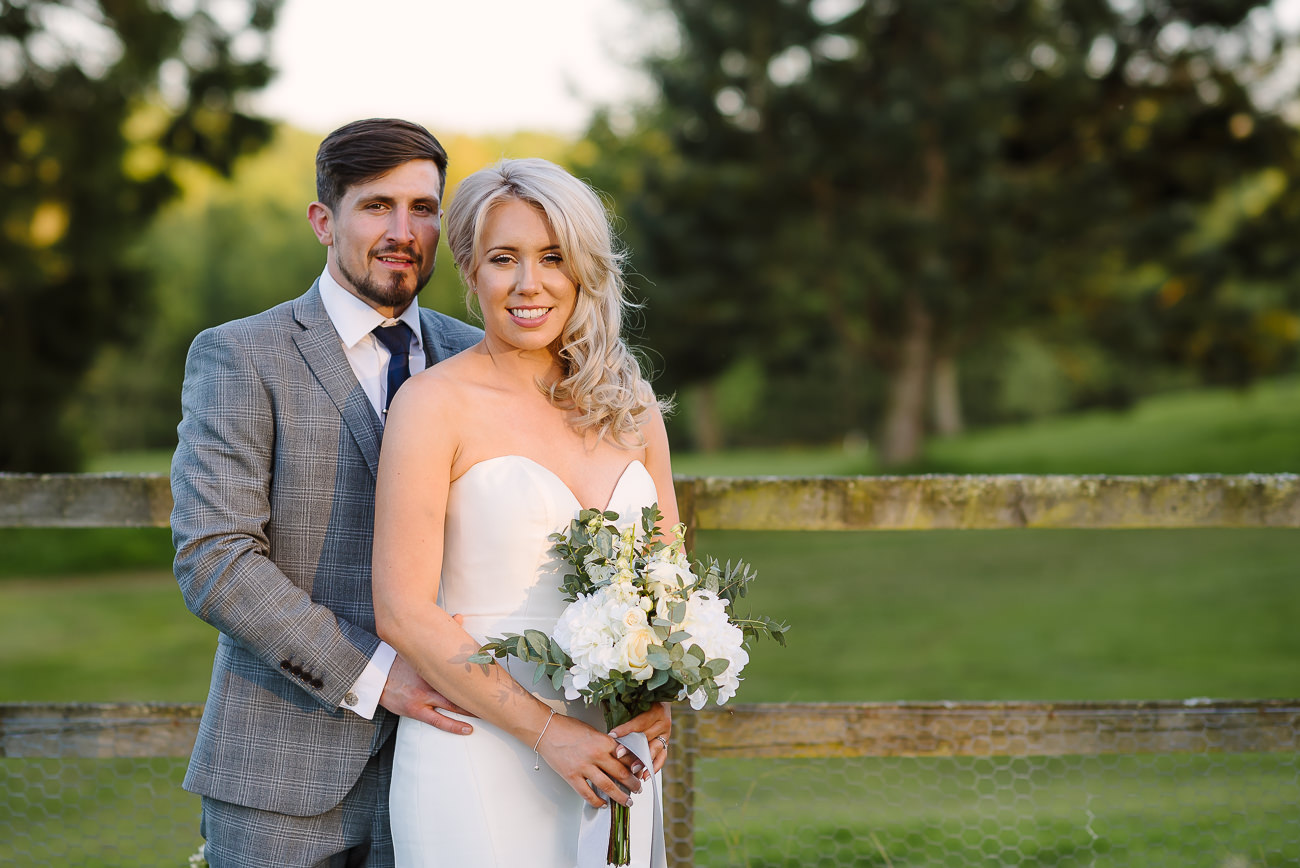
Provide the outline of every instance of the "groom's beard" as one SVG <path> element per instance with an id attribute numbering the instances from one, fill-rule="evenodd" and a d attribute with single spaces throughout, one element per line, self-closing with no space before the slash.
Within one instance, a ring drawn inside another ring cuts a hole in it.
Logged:
<path id="1" fill-rule="evenodd" d="M 428 271 L 424 271 L 423 257 L 408 249 L 388 249 L 374 253 L 374 258 L 390 254 L 400 254 L 411 257 L 414 263 L 416 277 L 413 287 L 408 286 L 406 274 L 393 274 L 389 280 L 374 279 L 368 274 L 356 275 L 351 272 L 341 257 L 337 261 L 341 274 L 360 296 L 380 306 L 404 309 L 420 292 L 431 278 L 436 262 L 430 264 Z"/>

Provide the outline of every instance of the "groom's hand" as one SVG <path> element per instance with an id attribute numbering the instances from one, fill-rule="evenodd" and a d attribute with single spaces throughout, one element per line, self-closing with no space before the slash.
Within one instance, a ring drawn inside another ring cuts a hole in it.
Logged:
<path id="1" fill-rule="evenodd" d="M 470 716 L 474 716 L 453 703 L 423 680 L 415 670 L 399 654 L 394 660 L 379 702 L 385 709 L 398 715 L 416 719 L 447 733 L 469 735 L 473 728 L 467 723 L 440 713 L 440 709 Z"/>
<path id="2" fill-rule="evenodd" d="M 667 702 L 656 703 L 649 709 L 610 731 L 610 735 L 617 738 L 636 732 L 643 732 L 649 744 L 655 773 L 662 769 L 667 757 L 667 746 L 671 733 L 671 705 Z M 650 772 L 640 768 L 639 763 L 633 766 L 633 772 L 645 780 L 649 778 Z"/>

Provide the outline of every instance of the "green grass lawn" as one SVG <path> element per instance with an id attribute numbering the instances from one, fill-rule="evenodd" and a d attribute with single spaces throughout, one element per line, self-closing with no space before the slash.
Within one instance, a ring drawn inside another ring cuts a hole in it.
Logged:
<path id="1" fill-rule="evenodd" d="M 789 648 L 756 647 L 738 701 L 1046 700 L 1300 697 L 1300 530 L 1072 531 L 1025 530 L 861 533 L 700 533 L 700 550 L 753 562 L 761 576 L 746 603 L 792 623 Z M 1300 864 L 1300 774 L 1295 753 L 1262 757 L 1025 758 L 1009 760 L 708 761 L 697 777 L 699 865 L 1203 865 L 1215 868 Z M 166 529 L 0 532 L 0 701 L 202 701 L 216 635 L 185 610 L 169 571 L 171 551 Z M 1292 472 L 1300 469 L 1300 378 L 1263 384 L 1247 393 L 1203 392 L 1154 398 L 1127 414 L 1089 414 L 935 443 L 918 471 L 1091 473 Z M 32 760 L 0 760 L 0 828 L 86 827 L 91 845 L 16 837 L 0 859 L 20 863 L 36 848 L 53 864 L 178 865 L 197 842 L 196 803 L 175 795 L 181 765 L 87 761 L 70 771 L 48 771 Z M 677 456 L 677 472 L 689 475 L 812 475 L 875 472 L 868 453 L 830 449 Z M 168 455 L 148 454 L 101 462 L 95 469 L 165 472 Z M 120 824 L 150 825 L 169 826 L 160 844 L 135 845 Z M 160 798 L 169 813 L 157 823 L 148 801 Z M 56 779 L 85 772 L 88 785 Z M 156 846 L 153 861 L 132 851 Z M 94 837 L 111 828 L 123 841 Z M 4 795 L 22 785 L 33 794 Z"/>
<path id="2" fill-rule="evenodd" d="M 922 460 L 900 472 L 975 474 L 1020 473 L 1112 474 L 1261 473 L 1300 472 L 1300 376 L 1259 383 L 1247 390 L 1201 390 L 1153 397 L 1124 412 L 1097 411 L 1037 421 L 1031 424 L 978 430 L 958 437 L 930 441 Z M 710 455 L 679 452 L 674 458 L 675 471 L 688 475 L 849 475 L 882 473 L 867 447 L 845 449 L 754 449 Z"/>

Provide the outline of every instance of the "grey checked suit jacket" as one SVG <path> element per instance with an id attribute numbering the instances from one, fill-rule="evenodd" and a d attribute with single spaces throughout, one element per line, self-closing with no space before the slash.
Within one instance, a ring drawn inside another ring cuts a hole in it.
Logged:
<path id="1" fill-rule="evenodd" d="M 382 428 L 343 351 L 315 285 L 305 295 L 260 314 L 204 331 L 193 342 L 186 365 L 178 446 L 171 469 L 176 576 L 190 610 L 220 631 L 209 693 L 184 785 L 189 791 L 241 805 L 297 816 L 313 816 L 335 807 L 354 784 L 368 759 L 392 733 L 396 719 L 380 707 L 371 722 L 339 706 L 377 646 L 370 582 L 374 491 Z M 474 344 L 482 333 L 450 317 L 421 309 L 422 339 L 429 365 Z"/>

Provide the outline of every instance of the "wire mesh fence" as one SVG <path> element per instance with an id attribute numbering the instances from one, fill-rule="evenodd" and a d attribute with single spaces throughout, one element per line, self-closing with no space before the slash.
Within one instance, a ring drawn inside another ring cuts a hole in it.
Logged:
<path id="1" fill-rule="evenodd" d="M 671 866 L 1191 866 L 1234 867 L 1300 865 L 1300 702 L 1162 703 L 745 706 L 677 715 L 667 799 Z M 185 866 L 199 844 L 199 800 L 179 789 L 197 710 L 194 706 L 0 706 L 0 864 L 20 866 Z"/>
<path id="2" fill-rule="evenodd" d="M 1055 866 L 1201 866 L 1227 868 L 1300 864 L 1300 758 L 1295 754 L 1023 757 L 825 758 L 777 760 L 703 759 L 695 769 L 695 866 Z"/>
<path id="3" fill-rule="evenodd" d="M 189 866 L 188 857 L 199 849 L 199 798 L 180 789 L 186 762 L 185 758 L 0 758 L 0 866 L 84 866 L 98 868 L 137 866 Z"/>

